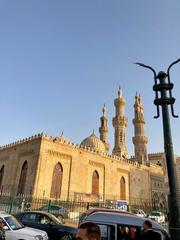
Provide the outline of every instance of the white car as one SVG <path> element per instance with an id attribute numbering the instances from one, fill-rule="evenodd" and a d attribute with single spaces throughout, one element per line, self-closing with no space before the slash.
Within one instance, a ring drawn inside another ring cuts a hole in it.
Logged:
<path id="1" fill-rule="evenodd" d="M 147 217 L 150 218 L 152 220 L 153 220 L 159 223 L 160 224 L 165 223 L 165 217 L 164 213 L 156 211 L 154 211 Z"/>
<path id="2" fill-rule="evenodd" d="M 31 228 L 23 226 L 14 216 L 7 214 L 0 214 L 0 220 L 3 220 L 5 226 L 3 227 L 5 231 L 6 239 L 7 240 L 48 240 L 48 237 L 46 232 L 41 230 Z"/>
<path id="3" fill-rule="evenodd" d="M 136 215 L 140 217 L 147 217 L 147 214 L 141 209 L 134 209 L 132 212 Z"/>

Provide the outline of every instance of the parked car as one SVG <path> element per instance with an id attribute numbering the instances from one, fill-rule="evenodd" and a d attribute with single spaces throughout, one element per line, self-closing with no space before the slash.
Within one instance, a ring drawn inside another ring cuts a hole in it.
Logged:
<path id="1" fill-rule="evenodd" d="M 131 214 L 127 212 L 120 212 L 116 211 L 112 212 L 108 211 L 107 212 L 103 211 L 98 211 L 93 213 L 86 216 L 81 223 L 88 222 L 92 222 L 96 223 L 100 227 L 101 233 L 101 239 L 104 240 L 112 240 L 110 239 L 116 240 L 120 238 L 121 230 L 121 229 L 125 229 L 132 239 L 139 239 L 141 238 L 142 228 L 143 222 L 148 219 L 147 218 L 143 218 L 138 216 L 134 214 Z M 171 238 L 169 234 L 166 229 L 161 226 L 161 225 L 154 221 L 151 221 L 153 230 L 161 234 L 161 240 L 171 240 Z"/>
<path id="2" fill-rule="evenodd" d="M 73 239 L 75 233 L 77 229 L 73 227 L 68 226 L 61 224 L 61 223 L 58 218 L 57 218 L 52 214 L 46 212 L 40 211 L 29 211 L 27 212 L 23 212 L 16 214 L 16 216 L 20 221 L 23 224 L 30 227 L 35 228 L 46 231 L 47 235 L 48 233 L 49 240 L 69 240 Z"/>
<path id="3" fill-rule="evenodd" d="M 156 211 L 154 211 L 147 217 L 159 223 L 160 224 L 165 223 L 165 220 L 166 218 L 164 213 Z"/>
<path id="4" fill-rule="evenodd" d="M 0 219 L 3 220 L 5 226 L 4 227 L 6 238 L 6 240 L 17 240 L 21 239 L 32 240 L 48 240 L 47 232 L 40 230 L 27 227 L 26 227 L 19 222 L 14 216 L 7 214 L 3 213 L 5 214 L 0 214 Z"/>
<path id="5" fill-rule="evenodd" d="M 147 217 L 147 214 L 141 209 L 135 209 L 131 211 L 133 212 L 131 213 L 133 213 L 138 216 L 141 217 Z"/>
<path id="6" fill-rule="evenodd" d="M 63 206 L 53 205 L 45 205 L 43 206 L 37 210 L 44 211 L 48 212 L 46 211 L 48 211 L 58 218 L 62 223 L 65 223 L 65 219 L 67 219 L 69 214 L 69 211 L 65 208 Z"/>

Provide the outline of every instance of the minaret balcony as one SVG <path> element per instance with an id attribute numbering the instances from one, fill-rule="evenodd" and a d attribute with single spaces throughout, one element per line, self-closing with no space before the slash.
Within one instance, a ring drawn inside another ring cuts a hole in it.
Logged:
<path id="1" fill-rule="evenodd" d="M 132 138 L 133 144 L 147 144 L 148 142 L 148 138 L 145 136 L 136 136 Z"/>
<path id="2" fill-rule="evenodd" d="M 118 116 L 114 117 L 112 121 L 113 125 L 114 126 L 119 125 L 123 126 L 127 126 L 128 120 L 128 118 L 126 117 L 121 117 Z"/>
<path id="3" fill-rule="evenodd" d="M 132 122 L 133 122 L 134 126 L 136 124 L 145 124 L 145 122 L 144 118 L 134 118 Z"/>

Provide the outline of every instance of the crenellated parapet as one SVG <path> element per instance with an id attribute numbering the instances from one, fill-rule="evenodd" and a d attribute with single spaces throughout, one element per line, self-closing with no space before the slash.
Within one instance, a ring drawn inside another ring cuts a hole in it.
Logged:
<path id="1" fill-rule="evenodd" d="M 43 134 L 44 133 L 39 133 L 41 134 L 38 134 L 22 139 L 11 143 L 6 145 L 4 145 L 0 147 L 0 151 L 6 149 L 17 146 L 27 143 L 31 141 L 32 141 L 42 138 Z"/>
<path id="2" fill-rule="evenodd" d="M 64 146 L 68 146 L 75 149 L 86 152 L 105 158 L 114 162 L 116 162 L 129 165 L 134 166 L 138 168 L 143 168 L 148 166 L 144 166 L 136 161 L 135 160 L 134 156 L 132 156 L 129 158 L 119 157 L 121 156 L 116 155 L 112 155 L 105 151 L 101 151 L 98 149 L 96 149 L 89 147 L 73 143 L 73 142 L 68 139 L 65 138 L 64 135 L 62 135 L 58 137 L 51 136 L 47 134 L 43 133 L 39 133 L 41 134 L 36 134 L 32 136 L 14 142 L 0 147 L 0 151 L 6 149 L 22 145 L 38 139 L 42 140 L 46 140 L 51 142 L 52 143 L 60 144 L 60 145 Z M 152 165 L 150 166 L 154 168 L 154 166 Z M 155 156 L 157 153 L 154 153 Z M 158 153 L 160 154 L 162 154 L 163 153 Z"/>

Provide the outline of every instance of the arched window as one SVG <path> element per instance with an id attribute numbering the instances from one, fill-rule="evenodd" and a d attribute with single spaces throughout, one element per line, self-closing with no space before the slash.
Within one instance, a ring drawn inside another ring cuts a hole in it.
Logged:
<path id="1" fill-rule="evenodd" d="M 97 171 L 94 171 L 92 177 L 92 194 L 97 195 L 99 195 L 99 175 Z"/>
<path id="2" fill-rule="evenodd" d="M 152 198 L 153 207 L 157 208 L 159 205 L 159 197 L 157 193 L 154 193 L 153 197 Z"/>
<path id="3" fill-rule="evenodd" d="M 120 184 L 120 198 L 121 200 L 125 200 L 126 198 L 126 190 L 125 181 L 124 177 L 121 177 Z"/>
<path id="4" fill-rule="evenodd" d="M 22 167 L 21 172 L 21 173 L 18 186 L 18 192 L 16 193 L 20 194 L 24 194 L 25 193 L 25 189 L 27 177 L 28 164 L 27 161 L 25 161 Z"/>
<path id="5" fill-rule="evenodd" d="M 0 189 L 2 192 L 2 185 L 4 174 L 4 167 L 5 169 L 4 164 L 1 168 L 0 173 Z"/>
<path id="6" fill-rule="evenodd" d="M 54 168 L 52 180 L 51 189 L 50 197 L 53 198 L 60 198 L 62 185 L 63 169 L 61 164 L 59 163 L 57 163 Z"/>
<path id="7" fill-rule="evenodd" d="M 166 199 L 164 194 L 161 194 L 160 199 L 160 206 L 161 208 L 165 208 L 166 206 Z"/>

